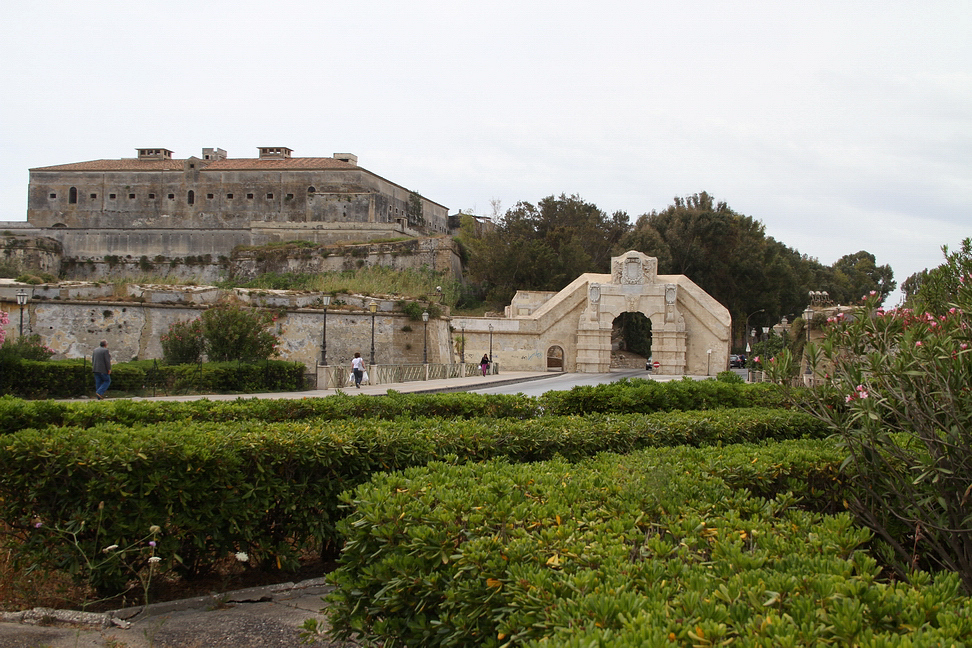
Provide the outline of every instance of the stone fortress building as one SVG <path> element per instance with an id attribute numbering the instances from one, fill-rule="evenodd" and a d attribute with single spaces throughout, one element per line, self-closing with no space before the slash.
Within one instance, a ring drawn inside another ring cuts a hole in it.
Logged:
<path id="1" fill-rule="evenodd" d="M 17 233 L 50 238 L 62 244 L 64 257 L 80 262 L 103 259 L 106 254 L 121 259 L 150 259 L 160 261 L 189 257 L 226 258 L 235 247 L 298 240 L 327 244 L 402 236 L 413 238 L 441 236 L 449 232 L 447 208 L 357 165 L 357 156 L 341 152 L 329 157 L 294 157 L 288 147 L 260 147 L 258 158 L 232 158 L 221 148 L 203 148 L 201 155 L 175 160 L 172 151 L 164 148 L 140 148 L 136 158 L 95 160 L 30 169 L 26 230 Z"/>

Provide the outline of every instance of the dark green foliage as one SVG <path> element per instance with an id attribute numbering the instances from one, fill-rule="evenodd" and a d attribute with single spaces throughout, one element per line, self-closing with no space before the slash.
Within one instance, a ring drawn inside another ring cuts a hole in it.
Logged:
<path id="1" fill-rule="evenodd" d="M 201 318 L 186 322 L 178 322 L 171 325 L 166 333 L 160 335 L 160 342 L 163 353 L 163 363 L 168 365 L 187 364 L 194 364 L 200 362 L 205 349 L 206 342 L 203 333 L 203 327 Z"/>
<path id="2" fill-rule="evenodd" d="M 35 334 L 19 337 L 15 339 L 6 339 L 0 349 L 0 357 L 10 357 L 28 360 L 41 361 L 49 360 L 54 355 L 54 351 L 44 345 L 40 335 Z"/>
<path id="3" fill-rule="evenodd" d="M 279 361 L 266 361 L 255 363 L 209 363 L 201 365 L 179 365 L 156 367 L 151 360 L 112 364 L 111 391 L 129 394 L 139 394 L 152 388 L 147 378 L 153 374 L 157 380 L 156 387 L 177 391 L 189 390 L 208 393 L 241 393 L 299 391 L 304 389 L 304 364 Z M 74 398 L 92 394 L 94 387 L 91 365 L 82 359 L 44 362 L 0 357 L 0 393 L 28 398 Z M 4 407 L 3 403 L 17 402 L 0 398 L 0 412 Z M 0 421 L 0 432 L 7 429 L 7 421 Z M 59 407 L 70 408 L 70 404 L 58 404 Z"/>
<path id="4" fill-rule="evenodd" d="M 96 546 L 96 518 L 101 520 L 102 533 L 119 544 L 141 535 L 153 524 L 163 527 L 160 554 L 181 559 L 180 566 L 170 562 L 165 566 L 194 572 L 235 551 L 244 550 L 261 560 L 293 565 L 298 552 L 310 546 L 333 547 L 340 541 L 334 524 L 343 516 L 337 495 L 343 490 L 363 482 L 378 472 L 420 466 L 436 460 L 477 461 L 499 457 L 518 462 L 562 457 L 580 460 L 603 451 L 625 452 L 651 446 L 728 444 L 748 440 L 820 436 L 820 424 L 808 415 L 780 410 L 749 410 L 616 416 L 548 417 L 526 420 L 485 418 L 466 420 L 404 416 L 391 421 L 376 418 L 269 423 L 256 418 L 233 420 L 234 408 L 228 404 L 217 416 L 222 422 L 204 423 L 187 420 L 147 425 L 134 422 L 165 415 L 162 407 L 140 408 L 138 403 L 117 404 L 112 410 L 97 402 L 85 410 L 76 407 L 73 427 L 23 430 L 4 436 L 0 451 L 0 515 L 27 539 L 36 520 L 60 528 L 86 520 L 88 532 L 81 538 L 87 550 Z M 39 537 L 25 545 L 34 557 L 49 564 L 64 560 L 72 548 Z M 5 401 L 6 417 L 24 424 L 26 418 L 15 402 Z M 49 403 L 34 407 L 37 418 L 55 419 L 57 414 Z M 94 579 L 110 590 L 118 574 L 100 574 Z M 377 403 L 379 399 L 347 398 L 354 401 Z M 106 422 L 111 410 L 118 422 Z"/>
<path id="5" fill-rule="evenodd" d="M 340 525 L 346 539 L 340 569 L 331 576 L 338 589 L 330 597 L 330 618 L 339 639 L 361 634 L 376 646 L 569 646 L 573 648 L 681 645 L 900 645 L 959 645 L 972 630 L 968 600 L 960 596 L 958 578 L 920 576 L 923 588 L 880 582 L 881 569 L 865 549 L 870 533 L 854 526 L 849 514 L 825 515 L 796 508 L 800 497 L 812 497 L 812 482 L 840 489 L 836 476 L 841 454 L 834 442 L 790 442 L 778 444 L 702 449 L 677 448 L 646 451 L 624 457 L 608 454 L 577 464 L 560 460 L 513 466 L 504 461 L 459 465 L 440 463 L 399 473 L 379 475 L 344 498 L 352 513 Z M 760 478 L 770 473 L 785 474 L 775 490 L 761 488 Z M 768 492 L 754 496 L 751 486 Z"/>
<path id="6" fill-rule="evenodd" d="M 276 354 L 277 337 L 267 330 L 277 318 L 269 312 L 237 304 L 221 304 L 205 311 L 201 317 L 203 335 L 206 340 L 206 353 L 209 360 L 213 362 L 264 360 Z"/>

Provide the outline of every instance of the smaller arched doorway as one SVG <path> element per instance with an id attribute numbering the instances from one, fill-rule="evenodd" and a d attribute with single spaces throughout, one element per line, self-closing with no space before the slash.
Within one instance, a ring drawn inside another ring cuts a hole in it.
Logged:
<path id="1" fill-rule="evenodd" d="M 549 347 L 546 354 L 546 371 L 564 371 L 564 353 L 563 348 L 557 345 Z"/>

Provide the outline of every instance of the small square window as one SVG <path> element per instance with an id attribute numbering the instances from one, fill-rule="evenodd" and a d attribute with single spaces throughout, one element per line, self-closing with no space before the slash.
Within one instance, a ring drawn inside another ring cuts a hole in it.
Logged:
<path id="1" fill-rule="evenodd" d="M 175 196 L 173 193 L 169 193 L 168 195 L 168 199 L 171 200 L 172 200 L 176 197 Z"/>
<path id="2" fill-rule="evenodd" d="M 285 195 L 285 200 L 292 200 L 294 199 L 294 195 L 293 193 L 289 193 Z"/>
<path id="3" fill-rule="evenodd" d="M 267 199 L 273 199 L 274 195 L 273 193 L 267 193 L 266 195 Z"/>
<path id="4" fill-rule="evenodd" d="M 212 193 L 208 193 L 207 195 L 207 199 L 214 199 L 214 194 Z"/>
<path id="5" fill-rule="evenodd" d="M 110 193 L 109 195 L 109 199 L 113 199 L 112 200 L 116 199 L 117 195 L 114 193 Z"/>
<path id="6" fill-rule="evenodd" d="M 234 195 L 233 193 L 228 193 L 227 195 L 227 199 L 233 199 Z"/>
<path id="7" fill-rule="evenodd" d="M 129 199 L 135 199 L 136 195 L 133 193 L 131 193 L 128 195 Z"/>
<path id="8" fill-rule="evenodd" d="M 246 195 L 247 199 L 252 199 L 254 198 L 254 194 L 252 193 L 247 193 Z"/>
<path id="9" fill-rule="evenodd" d="M 156 195 L 153 193 L 149 193 L 148 196 L 149 199 L 155 199 Z"/>
<path id="10" fill-rule="evenodd" d="M 189 166 L 190 169 L 194 169 L 195 168 L 195 164 L 194 163 L 190 163 Z"/>
<path id="11" fill-rule="evenodd" d="M 96 193 L 93 193 L 89 194 L 89 196 L 90 199 L 95 199 L 97 198 L 97 194 Z"/>
<path id="12" fill-rule="evenodd" d="M 57 196 L 56 193 L 50 193 L 49 196 L 50 199 L 56 199 Z"/>

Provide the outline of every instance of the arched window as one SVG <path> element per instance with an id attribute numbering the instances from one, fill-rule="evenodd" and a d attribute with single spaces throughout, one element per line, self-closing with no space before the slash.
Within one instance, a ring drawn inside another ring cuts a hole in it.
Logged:
<path id="1" fill-rule="evenodd" d="M 189 190 L 187 197 L 187 201 L 189 205 L 193 205 L 195 200 L 195 195 L 193 190 Z"/>
<path id="2" fill-rule="evenodd" d="M 78 200 L 78 191 L 76 187 L 71 187 L 69 191 L 69 204 L 77 204 Z"/>
<path id="3" fill-rule="evenodd" d="M 316 190 L 314 186 L 310 186 L 307 191 L 309 195 L 310 194 L 316 193 Z"/>

